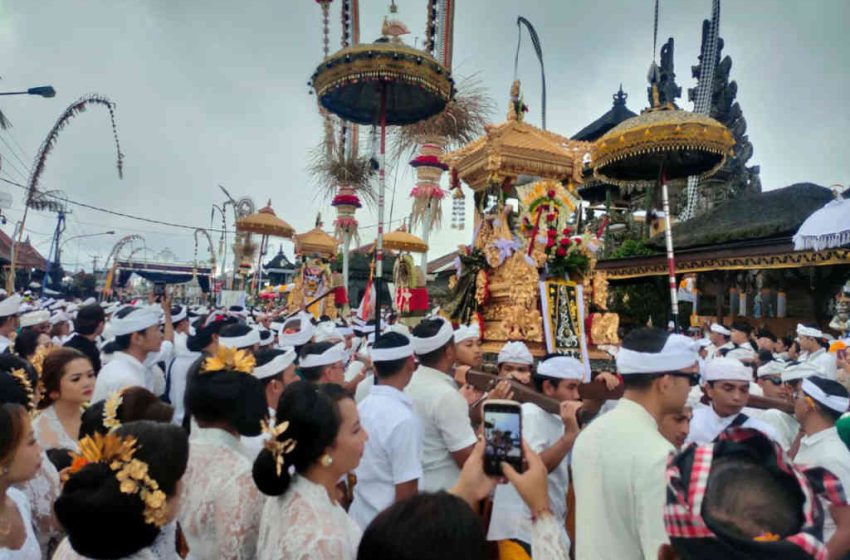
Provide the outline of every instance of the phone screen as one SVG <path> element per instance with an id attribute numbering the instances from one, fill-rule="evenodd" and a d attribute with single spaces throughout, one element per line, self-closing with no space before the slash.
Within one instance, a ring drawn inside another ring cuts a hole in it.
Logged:
<path id="1" fill-rule="evenodd" d="M 485 403 L 483 416 L 484 432 L 486 448 L 485 453 L 484 469 L 486 474 L 498 476 L 502 475 L 500 463 L 506 460 L 517 472 L 522 472 L 522 447 L 521 410 L 518 404 L 507 404 Z"/>
<path id="2" fill-rule="evenodd" d="M 156 282 L 154 285 L 154 292 L 153 290 L 154 295 L 160 297 L 160 296 L 164 296 L 166 291 L 166 284 L 163 282 Z"/>

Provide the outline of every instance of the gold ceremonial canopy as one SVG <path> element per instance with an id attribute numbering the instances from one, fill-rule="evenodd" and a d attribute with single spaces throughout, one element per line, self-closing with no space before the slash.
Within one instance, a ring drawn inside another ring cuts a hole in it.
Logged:
<path id="1" fill-rule="evenodd" d="M 678 179 L 690 176 L 706 177 L 715 173 L 733 152 L 734 138 L 730 131 L 716 120 L 707 116 L 681 110 L 671 106 L 662 106 L 647 110 L 640 115 L 622 122 L 597 140 L 592 150 L 592 166 L 596 177 L 604 181 L 621 186 L 645 186 L 657 183 L 662 166 L 668 179 Z"/>
<path id="2" fill-rule="evenodd" d="M 404 251 L 420 253 L 424 253 L 428 251 L 428 244 L 420 238 L 402 229 L 385 234 L 383 240 L 384 248 L 400 251 Z"/>
<path id="3" fill-rule="evenodd" d="M 540 129 L 523 121 L 524 108 L 519 93 L 519 81 L 512 84 L 511 99 L 506 123 L 485 126 L 486 134 L 455 151 L 443 156 L 443 161 L 457 171 L 459 178 L 476 191 L 501 183 L 507 178 L 514 179 L 520 175 L 530 175 L 546 179 L 561 180 L 571 178 L 580 183 L 581 158 L 592 149 L 589 142 L 574 141 L 560 135 Z"/>
<path id="4" fill-rule="evenodd" d="M 295 232 L 293 227 L 283 220 L 277 217 L 271 206 L 271 200 L 267 205 L 255 213 L 238 219 L 236 223 L 236 228 L 238 232 L 251 233 L 262 235 L 288 238 L 292 238 Z"/>
<path id="5" fill-rule="evenodd" d="M 295 234 L 295 251 L 299 254 L 319 254 L 326 257 L 334 257 L 337 253 L 337 248 L 339 241 L 335 238 L 323 231 L 320 227 L 317 227 L 303 234 Z"/>

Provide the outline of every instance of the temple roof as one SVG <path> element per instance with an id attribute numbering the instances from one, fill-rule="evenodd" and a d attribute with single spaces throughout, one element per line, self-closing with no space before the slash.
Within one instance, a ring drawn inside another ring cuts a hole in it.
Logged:
<path id="1" fill-rule="evenodd" d="M 758 193 L 748 193 L 738 198 L 724 202 L 705 214 L 674 226 L 672 231 L 675 248 L 688 248 L 751 240 L 789 237 L 794 234 L 806 218 L 834 198 L 830 189 L 811 183 L 797 183 L 786 187 Z M 662 234 L 651 239 L 650 245 L 660 249 L 665 246 Z"/>
<path id="2" fill-rule="evenodd" d="M 283 251 L 282 246 L 280 246 L 279 251 L 269 262 L 263 265 L 265 270 L 275 269 L 284 270 L 294 270 L 295 266 L 287 258 Z"/>
<path id="3" fill-rule="evenodd" d="M 47 267 L 47 261 L 31 244 L 29 238 L 24 241 L 17 244 L 16 268 L 33 269 L 44 271 Z M 0 262 L 9 263 L 11 258 L 11 253 L 12 239 L 4 232 L 0 229 Z"/>
<path id="4" fill-rule="evenodd" d="M 596 120 L 588 125 L 572 136 L 572 140 L 592 142 L 596 140 L 613 128 L 624 121 L 637 115 L 626 107 L 626 102 L 628 94 L 624 93 L 621 85 L 619 91 L 613 95 L 613 105 L 611 109 Z"/>

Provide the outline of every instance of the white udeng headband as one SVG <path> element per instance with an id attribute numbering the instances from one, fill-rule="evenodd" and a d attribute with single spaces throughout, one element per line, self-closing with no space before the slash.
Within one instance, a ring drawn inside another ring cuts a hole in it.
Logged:
<path id="1" fill-rule="evenodd" d="M 160 314 L 149 308 L 138 308 L 138 310 L 131 312 L 123 318 L 113 318 L 110 324 L 110 334 L 114 336 L 120 336 L 142 331 L 152 326 L 159 324 Z"/>
<path id="2" fill-rule="evenodd" d="M 373 362 L 382 362 L 399 360 L 407 358 L 414 354 L 414 348 L 412 343 L 408 342 L 406 345 L 397 347 L 381 348 L 371 348 L 370 352 L 370 356 Z"/>
<path id="3" fill-rule="evenodd" d="M 300 361 L 300 368 L 309 368 L 330 365 L 339 362 L 343 362 L 348 359 L 348 355 L 344 348 L 344 343 L 340 343 L 329 348 L 324 352 L 320 354 L 309 354 L 303 357 Z"/>
<path id="4" fill-rule="evenodd" d="M 261 340 L 259 330 L 253 327 L 249 332 L 241 336 L 233 337 L 219 337 L 220 343 L 226 346 L 239 349 L 249 347 L 256 344 L 260 344 Z"/>
<path id="5" fill-rule="evenodd" d="M 480 338 L 480 330 L 478 324 L 474 324 L 470 325 L 461 325 L 455 330 L 454 335 L 454 339 L 455 343 L 459 343 L 465 340 L 473 338 Z"/>
<path id="6" fill-rule="evenodd" d="M 274 358 L 266 364 L 254 368 L 254 376 L 258 379 L 262 379 L 276 375 L 286 369 L 295 361 L 296 354 L 293 348 L 285 353 Z"/>
<path id="7" fill-rule="evenodd" d="M 805 393 L 823 405 L 836 412 L 843 413 L 847 411 L 850 406 L 850 399 L 834 395 L 830 395 L 825 392 L 813 382 L 809 379 L 804 379 L 801 387 L 804 393 Z"/>
<path id="8" fill-rule="evenodd" d="M 555 356 L 547 359 L 539 363 L 537 369 L 537 374 L 558 379 L 584 380 L 585 372 L 584 366 L 581 362 L 574 358 L 565 356 Z"/>
<path id="9" fill-rule="evenodd" d="M 427 338 L 421 338 L 414 336 L 411 337 L 414 349 L 416 354 L 421 355 L 427 354 L 440 348 L 453 338 L 454 332 L 449 321 L 442 319 L 443 324 L 440 329 L 433 337 Z"/>
<path id="10" fill-rule="evenodd" d="M 798 336 L 806 336 L 816 338 L 823 338 L 823 332 L 817 329 L 798 324 L 797 327 L 796 332 Z"/>
<path id="11" fill-rule="evenodd" d="M 681 370 L 696 365 L 698 356 L 694 342 L 684 335 L 670 334 L 660 353 L 646 353 L 634 351 L 621 347 L 616 356 L 616 362 L 619 374 L 657 373 Z"/>

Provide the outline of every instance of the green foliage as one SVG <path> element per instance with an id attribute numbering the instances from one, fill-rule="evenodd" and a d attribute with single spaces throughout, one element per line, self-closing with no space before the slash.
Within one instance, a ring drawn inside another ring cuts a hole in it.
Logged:
<path id="1" fill-rule="evenodd" d="M 614 259 L 625 258 L 639 256 L 647 256 L 655 254 L 657 253 L 646 246 L 642 240 L 629 239 L 625 239 L 618 247 L 611 252 L 609 258 Z"/>

